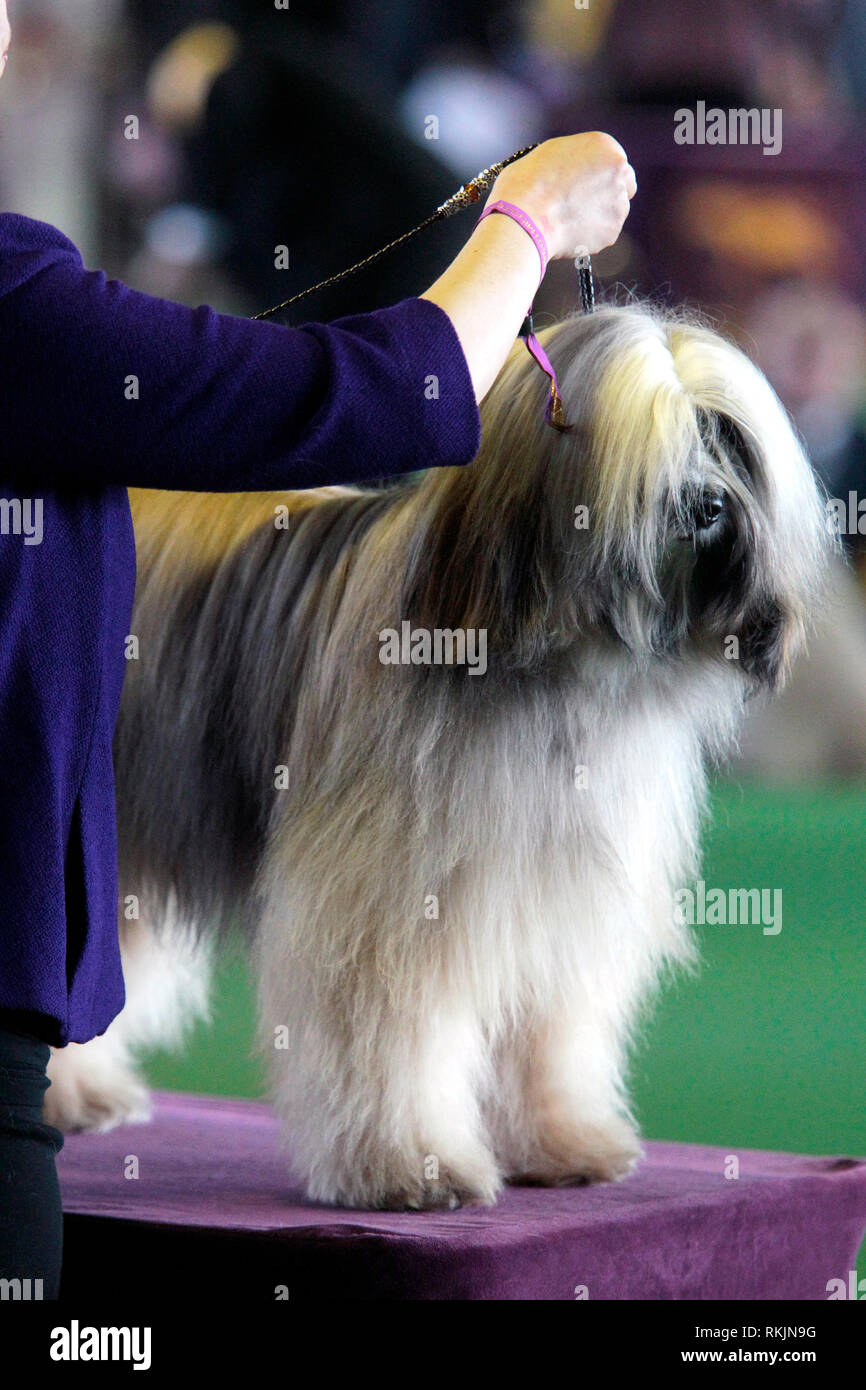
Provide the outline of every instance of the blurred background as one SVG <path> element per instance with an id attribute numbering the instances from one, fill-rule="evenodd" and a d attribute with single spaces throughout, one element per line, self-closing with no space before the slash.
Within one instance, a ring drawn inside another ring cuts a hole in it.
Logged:
<path id="1" fill-rule="evenodd" d="M 0 93 L 0 196 L 4 208 L 55 223 L 80 246 L 86 262 L 153 294 L 253 314 L 351 263 L 417 223 L 477 170 L 529 142 L 582 129 L 605 129 L 622 141 L 638 174 L 639 194 L 620 242 L 594 262 L 602 297 L 648 296 L 698 307 L 754 357 L 791 411 L 829 495 L 843 502 L 845 553 L 819 633 L 778 706 L 751 715 L 739 762 L 715 787 L 704 874 L 708 886 L 782 888 L 785 926 L 777 937 L 749 927 L 701 927 L 704 969 L 666 993 L 643 1038 L 635 1067 L 639 1111 L 648 1135 L 742 1146 L 866 1154 L 866 955 L 863 890 L 866 843 L 866 234 L 866 0 L 369 0 L 361 5 L 332 0 L 131 0 L 9 0 L 14 45 Z M 158 1085 L 239 1094 L 262 1094 L 262 1072 L 251 1051 L 252 1007 L 244 966 L 228 956 L 222 966 L 212 1029 L 201 1029 L 183 1056 L 154 1058 L 150 1073 Z M 472 212 L 453 218 L 344 285 L 305 301 L 295 323 L 376 307 L 425 289 L 470 233 Z M 767 155 L 760 144 L 677 144 L 674 112 L 698 105 L 782 112 L 782 149 Z M 572 263 L 554 263 L 536 305 L 541 324 L 577 305 Z M 288 267 L 275 269 L 276 246 L 287 247 Z"/>

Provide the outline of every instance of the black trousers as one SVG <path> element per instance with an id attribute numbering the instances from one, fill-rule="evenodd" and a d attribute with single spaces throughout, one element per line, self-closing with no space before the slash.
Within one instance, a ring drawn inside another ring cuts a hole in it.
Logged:
<path id="1" fill-rule="evenodd" d="M 62 1254 L 62 1212 L 55 1158 L 64 1141 L 58 1129 L 43 1123 L 41 1117 L 44 1094 L 49 1084 L 45 1073 L 50 1053 L 48 1044 L 34 1037 L 0 1027 L 0 1280 L 21 1280 L 21 1285 L 0 1284 L 0 1298 L 22 1297 L 52 1299 L 58 1296 Z"/>

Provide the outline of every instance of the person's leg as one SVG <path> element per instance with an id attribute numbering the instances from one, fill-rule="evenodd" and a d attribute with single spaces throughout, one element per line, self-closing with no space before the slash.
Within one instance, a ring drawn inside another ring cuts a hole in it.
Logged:
<path id="1" fill-rule="evenodd" d="M 0 1027 L 0 1280 L 21 1280 L 21 1288 L 3 1284 L 3 1297 L 58 1298 L 62 1251 L 62 1212 L 55 1157 L 64 1142 L 59 1130 L 42 1122 L 43 1097 L 48 1084 L 46 1073 L 50 1047 L 37 1038 Z"/>

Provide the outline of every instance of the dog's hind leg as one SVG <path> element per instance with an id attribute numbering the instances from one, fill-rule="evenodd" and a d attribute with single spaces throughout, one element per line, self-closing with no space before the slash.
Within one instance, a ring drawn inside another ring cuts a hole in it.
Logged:
<path id="1" fill-rule="evenodd" d="M 52 1051 L 48 1066 L 50 1085 L 44 1101 L 44 1120 L 65 1132 L 80 1130 L 106 1131 L 122 1124 L 145 1122 L 151 1117 L 148 1090 L 137 1069 L 137 1053 L 144 1048 L 177 1044 L 189 1023 L 206 1015 L 210 968 L 210 947 L 170 921 L 156 933 L 143 921 L 121 922 L 120 938 L 126 994 L 126 1006 L 103 1034 L 83 1044 L 72 1043 Z"/>

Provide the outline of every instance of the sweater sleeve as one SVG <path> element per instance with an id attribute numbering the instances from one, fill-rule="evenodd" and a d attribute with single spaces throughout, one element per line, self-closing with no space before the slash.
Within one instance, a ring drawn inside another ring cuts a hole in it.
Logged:
<path id="1" fill-rule="evenodd" d="M 16 215 L 0 216 L 0 433 L 3 476 L 53 486 L 117 485 L 213 491 L 293 489 L 383 477 L 429 467 L 469 463 L 480 445 L 480 418 L 465 357 L 450 318 L 432 302 L 413 297 L 372 313 L 290 328 L 218 313 L 206 306 L 192 309 L 136 291 L 84 266 L 76 247 L 52 227 Z"/>

